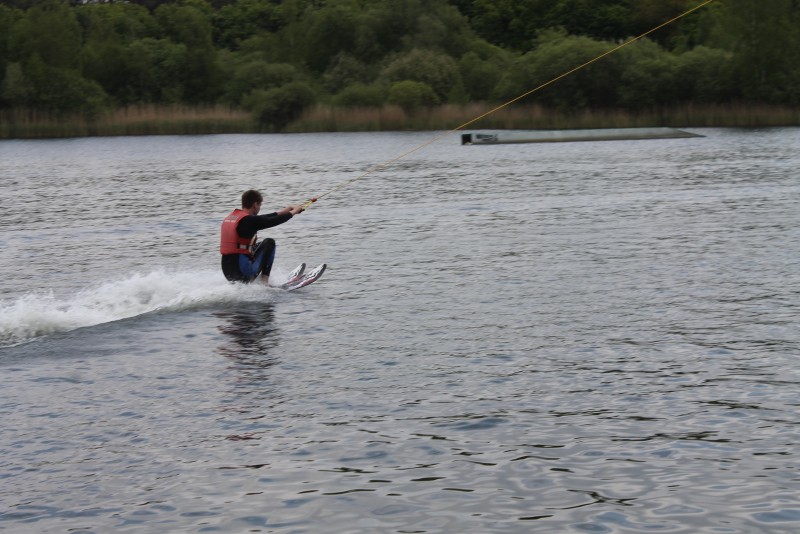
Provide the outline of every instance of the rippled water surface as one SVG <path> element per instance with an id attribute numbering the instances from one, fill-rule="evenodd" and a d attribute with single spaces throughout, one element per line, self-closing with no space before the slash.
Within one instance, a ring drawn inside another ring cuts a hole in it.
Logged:
<path id="1" fill-rule="evenodd" d="M 305 532 L 790 533 L 800 531 L 799 429 L 800 379 L 800 129 L 698 130 L 703 139 L 461 147 L 457 136 L 448 137 L 358 180 L 365 170 L 429 141 L 436 133 L 406 133 L 112 138 L 0 142 L 0 531 L 15 533 Z M 218 271 L 218 224 L 250 186 L 262 189 L 271 208 L 332 191 L 305 213 L 268 233 L 279 242 L 274 278 L 280 281 L 299 261 L 330 266 L 320 282 L 296 292 L 228 284 Z"/>

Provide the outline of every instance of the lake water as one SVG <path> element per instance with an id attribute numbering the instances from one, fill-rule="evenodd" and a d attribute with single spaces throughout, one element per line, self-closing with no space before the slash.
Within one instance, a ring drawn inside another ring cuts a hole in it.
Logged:
<path id="1" fill-rule="evenodd" d="M 706 137 L 691 139 L 461 147 L 458 135 L 446 137 L 376 172 L 362 173 L 432 139 L 437 132 L 108 138 L 0 142 L 0 530 L 12 533 L 317 532 L 774 533 L 800 532 L 800 266 L 800 128 L 753 130 L 697 129 Z M 228 284 L 219 271 L 218 236 L 220 221 L 251 186 L 263 190 L 266 211 L 331 191 L 307 212 L 266 233 L 279 242 L 273 279 L 280 281 L 298 262 L 329 265 L 319 282 L 296 292 Z"/>

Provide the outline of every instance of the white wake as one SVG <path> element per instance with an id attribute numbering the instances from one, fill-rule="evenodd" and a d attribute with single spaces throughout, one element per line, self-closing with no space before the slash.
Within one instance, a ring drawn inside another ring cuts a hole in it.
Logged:
<path id="1" fill-rule="evenodd" d="M 146 273 L 135 273 L 121 279 L 109 281 L 85 288 L 72 295 L 57 297 L 53 291 L 29 293 L 17 298 L 0 301 L 0 346 L 12 345 L 45 335 L 116 321 L 158 311 L 178 311 L 227 302 L 271 299 L 271 291 L 258 284 L 247 285 L 227 283 L 219 271 L 177 271 L 157 270 Z M 277 280 L 282 274 L 277 271 L 273 277 Z"/>

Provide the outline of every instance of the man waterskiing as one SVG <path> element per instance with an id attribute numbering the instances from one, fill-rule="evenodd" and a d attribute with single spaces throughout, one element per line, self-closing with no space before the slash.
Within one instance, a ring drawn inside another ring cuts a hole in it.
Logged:
<path id="1" fill-rule="evenodd" d="M 269 277 L 275 256 L 276 244 L 274 239 L 267 238 L 257 243 L 257 231 L 285 223 L 294 216 L 304 211 L 301 204 L 286 207 L 266 215 L 259 215 L 263 200 L 261 193 L 253 189 L 243 192 L 241 209 L 236 209 L 223 220 L 221 230 L 220 251 L 222 255 L 221 266 L 226 279 L 233 282 L 251 282 L 260 276 L 262 284 L 269 285 Z"/>

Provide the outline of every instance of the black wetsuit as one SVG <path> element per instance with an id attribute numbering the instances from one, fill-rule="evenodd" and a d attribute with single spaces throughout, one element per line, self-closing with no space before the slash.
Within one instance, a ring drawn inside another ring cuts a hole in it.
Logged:
<path id="1" fill-rule="evenodd" d="M 246 254 L 223 254 L 221 261 L 222 270 L 226 278 L 231 281 L 250 282 L 261 274 L 269 276 L 274 258 L 276 245 L 274 240 L 266 237 L 256 248 L 252 255 Z M 274 212 L 266 215 L 247 215 L 238 222 L 237 233 L 240 237 L 251 239 L 260 230 L 276 226 L 288 221 L 292 216 L 291 212 L 280 215 Z"/>

